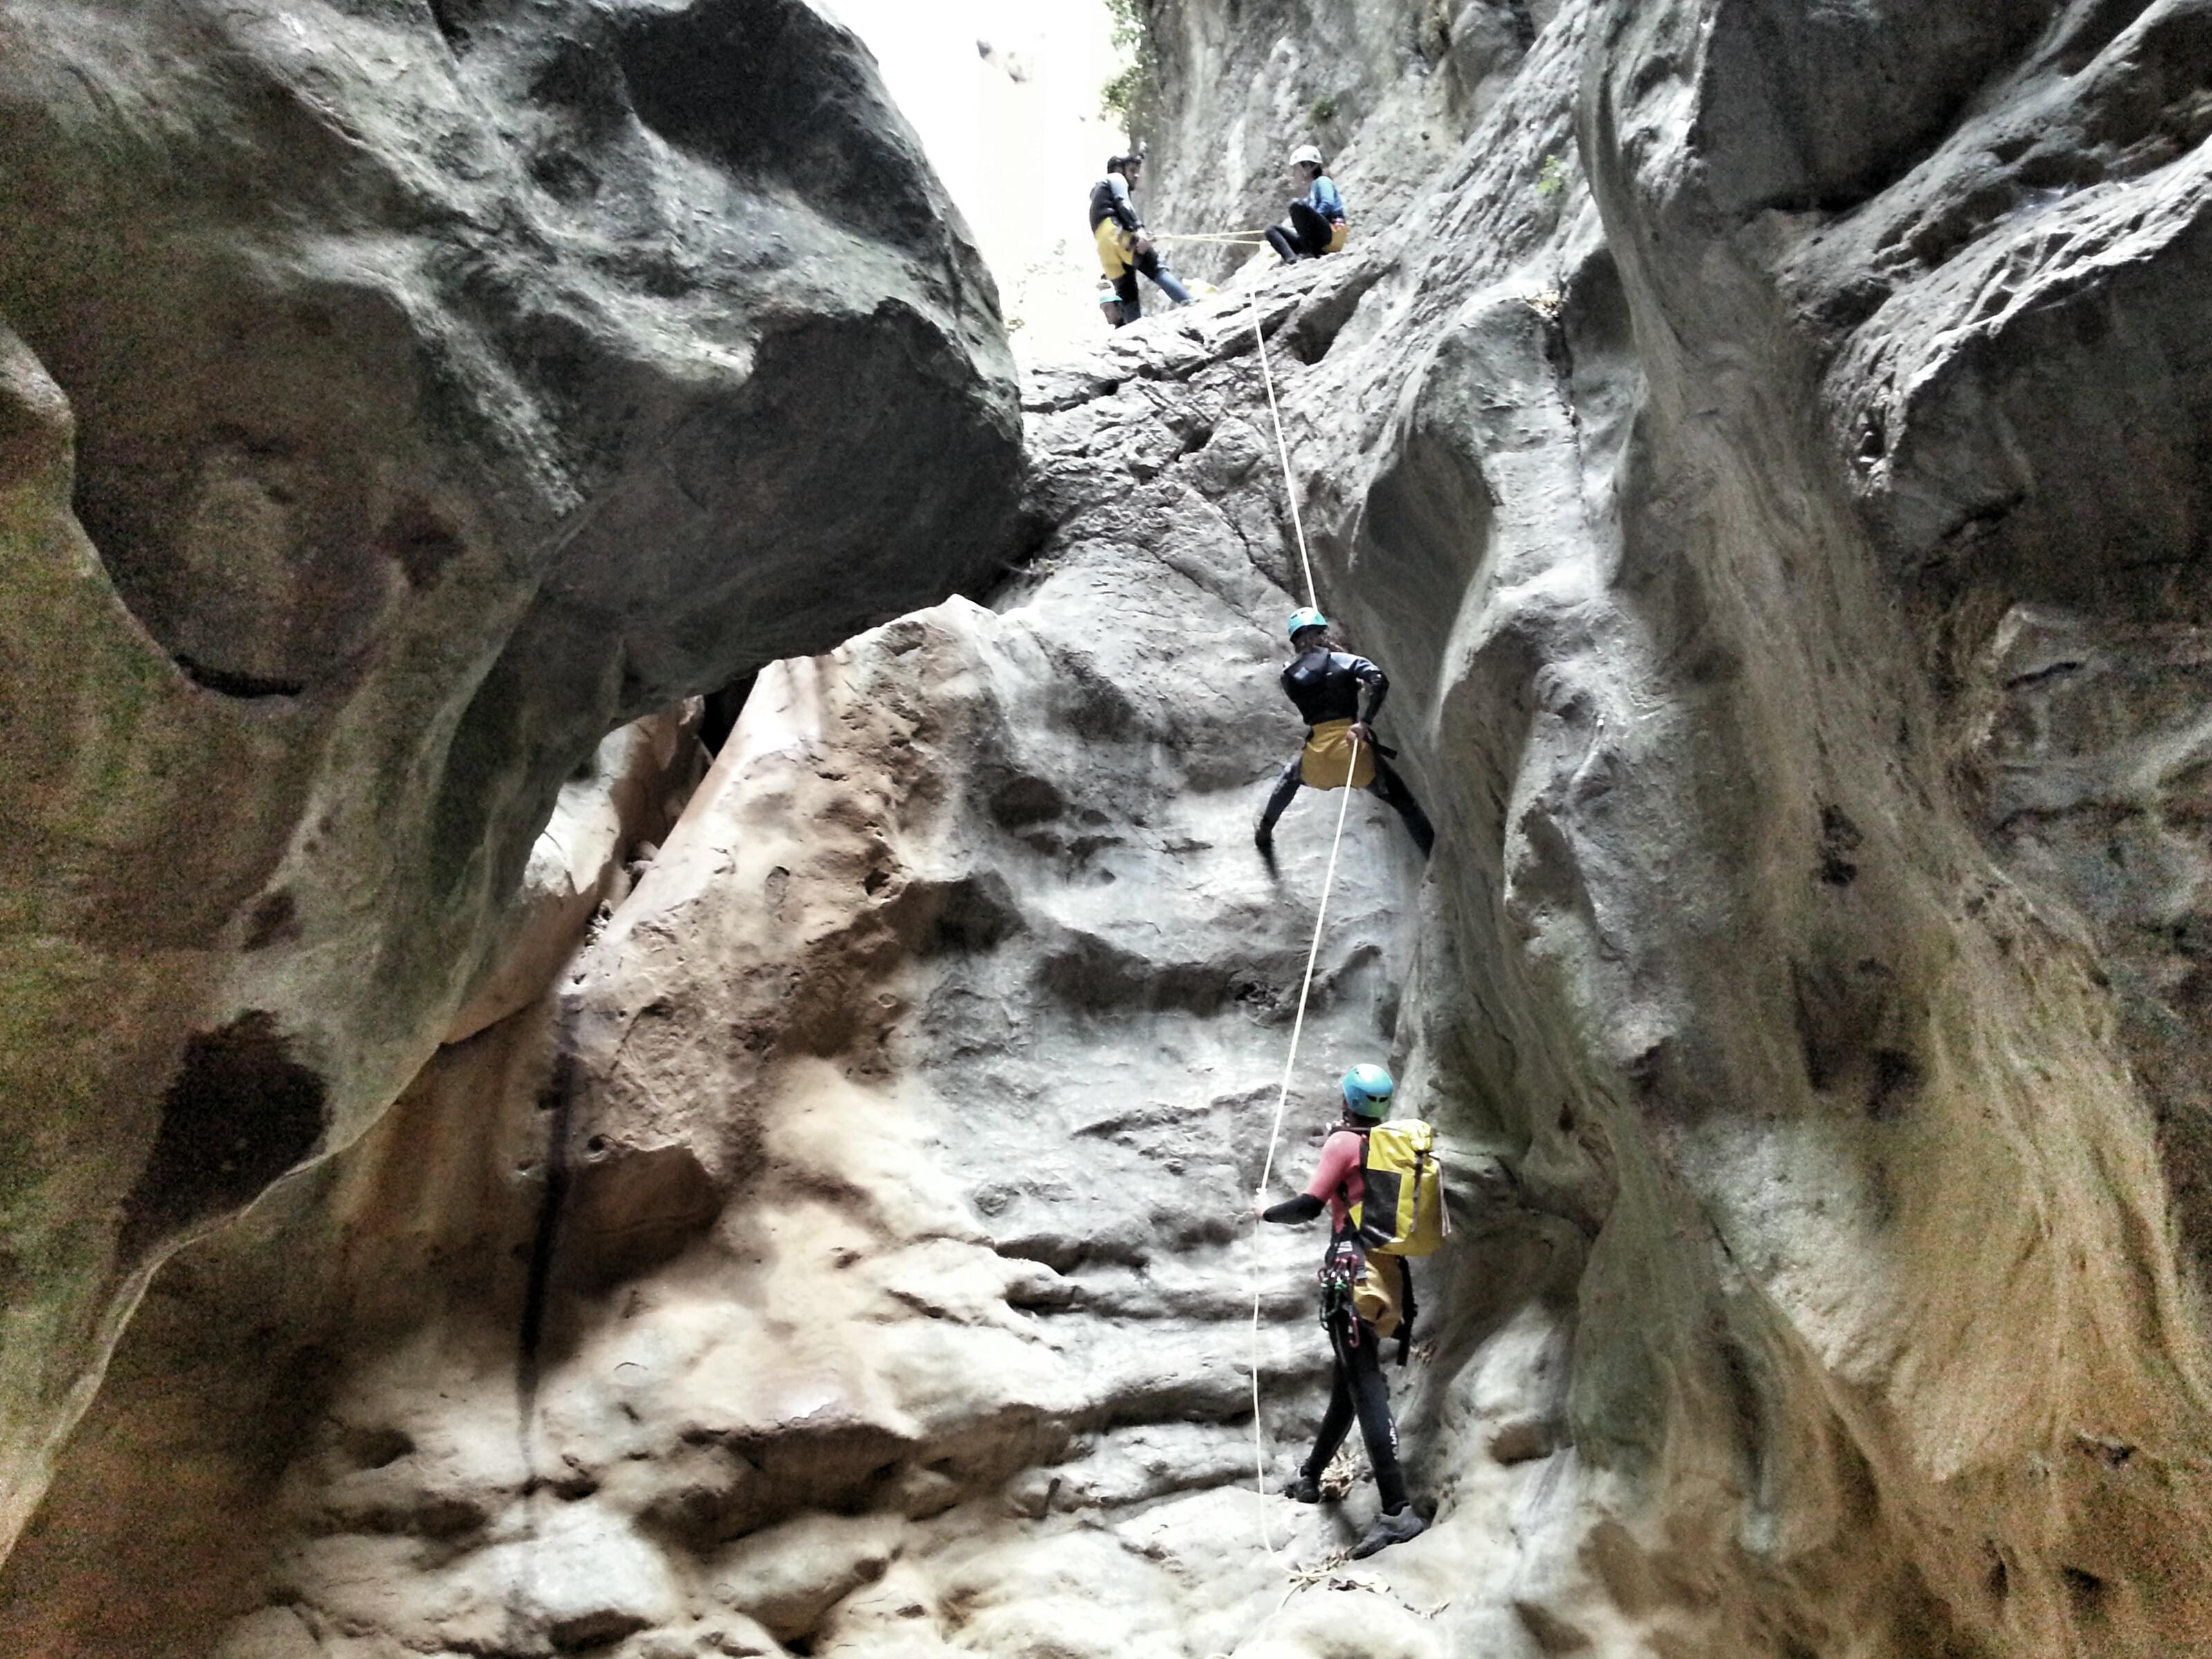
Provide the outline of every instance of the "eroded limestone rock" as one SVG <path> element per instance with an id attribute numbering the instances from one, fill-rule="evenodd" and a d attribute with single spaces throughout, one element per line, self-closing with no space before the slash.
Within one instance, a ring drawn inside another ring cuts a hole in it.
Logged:
<path id="1" fill-rule="evenodd" d="M 943 594 L 996 562 L 1016 465 L 1011 374 L 988 277 L 855 43 L 800 0 L 659 3 L 182 4 L 137 9 L 40 2 L 0 7 L 0 377 L 6 525 L 5 814 L 0 907 L 8 1023 L 0 1077 L 11 1123 L 0 1188 L 7 1334 L 0 1373 L 0 1538 L 19 1526 L 149 1263 L 316 1152 L 345 1145 L 382 1110 L 459 1012 L 563 778 L 613 725 Z"/>
<path id="2" fill-rule="evenodd" d="M 1399 1397 L 1427 1535 L 1355 1570 L 1324 1565 L 1346 1523 L 1273 1507 L 1307 1579 L 1286 1585 L 1249 1543 L 1241 1247 L 1223 1212 L 1249 1175 L 1322 844 L 1313 801 L 1285 822 L 1281 890 L 1246 851 L 1247 815 L 1287 734 L 1268 671 L 1294 574 L 1242 294 L 1136 329 L 1030 385 L 1030 507 L 1041 556 L 988 609 L 955 601 L 769 674 L 698 800 L 563 993 L 442 1056 L 383 1127 L 178 1262 L 132 1337 L 7 1589 L 16 1646 L 94 1627 L 88 1593 L 161 1463 L 274 1497 L 260 1535 L 228 1538 L 205 1498 L 173 1512 L 212 1570 L 106 1650 L 177 1629 L 242 1656 L 550 1651 L 565 1639 L 639 1659 L 722 1652 L 1451 1656 L 2175 1655 L 2203 1644 L 2212 1442 L 2201 1273 L 2203 1009 L 2196 992 L 2199 340 L 2185 325 L 2203 196 L 2194 8 L 2170 3 L 1989 8 L 1601 0 L 1560 7 L 1494 108 L 1391 225 L 1257 289 L 1328 606 L 1396 678 L 1387 729 L 1441 830 L 1426 872 L 1370 805 L 1324 964 L 1315 1073 L 1381 1043 L 1451 1146 L 1462 1228 L 1423 1283 L 1432 1346 Z M 1279 1447 L 1319 1405 L 1302 1245 L 1265 1241 L 1267 1429 Z M 234 1434 L 221 1410 L 320 1354 L 295 1423 Z M 210 1347 L 291 1273 L 261 1344 Z"/>
<path id="3" fill-rule="evenodd" d="M 442 1036 L 446 1044 L 461 1042 L 536 1002 L 593 926 L 610 919 L 678 821 L 708 759 L 696 738 L 702 705 L 696 700 L 609 733 L 592 759 L 565 780 L 550 821 L 540 833 L 489 957 L 493 965 Z"/>
<path id="4" fill-rule="evenodd" d="M 1233 8 L 1171 1 L 1149 6 L 1154 93 L 1139 115 L 1152 157 L 1146 192 L 1154 228 L 1176 234 L 1248 230 L 1280 222 L 1294 191 L 1286 176 L 1290 152 L 1307 142 L 1322 148 L 1346 197 L 1355 235 L 1375 235 L 1429 194 L 1468 137 L 1509 90 L 1535 36 L 1559 9 L 1558 0 L 1251 0 Z M 1218 276 L 1254 257 L 1248 248 L 1201 242 L 1173 249 L 1179 264 L 1197 273 Z"/>
<path id="5" fill-rule="evenodd" d="M 1310 1321 L 1315 1236 L 1256 1236 L 1243 1213 L 1258 1170 L 1334 815 L 1316 799 L 1285 821 L 1273 876 L 1249 844 L 1256 793 L 1299 732 L 1275 688 L 1278 542 L 1252 547 L 1224 514 L 1246 475 L 1192 457 L 1145 487 L 1129 478 L 1060 533 L 996 611 L 958 600 L 764 674 L 683 823 L 553 999 L 446 1053 L 358 1148 L 280 1188 L 247 1223 L 189 1253 L 213 1281 L 198 1318 L 220 1324 L 216 1297 L 290 1262 L 319 1288 L 272 1319 L 267 1348 L 329 1356 L 283 1468 L 258 1471 L 268 1535 L 199 1543 L 237 1554 L 183 1605 L 137 1604 L 138 1639 L 201 1615 L 217 1591 L 237 1610 L 222 1652 L 560 1651 L 592 1639 L 633 1656 L 743 1652 L 762 1633 L 820 1652 L 1124 1652 L 1130 1642 L 1226 1650 L 1270 1619 L 1281 1589 L 1258 1544 L 1246 1371 L 1252 1271 L 1263 1275 L 1270 1438 L 1310 1433 L 1325 1352 Z M 1389 1044 L 1414 854 L 1387 811 L 1356 800 L 1283 1169 L 1310 1158 L 1336 1070 Z M 134 1465 L 116 1446 L 164 1413 L 122 1382 L 112 1387 L 9 1575 L 16 1640 L 81 1622 L 67 1540 L 127 1508 Z M 1174 419 L 1218 410 L 1250 366 L 1203 349 L 1180 362 Z M 1349 1540 L 1373 1499 L 1360 1493 L 1345 1519 L 1269 1506 L 1310 1552 Z M 1090 407 L 1052 418 L 1054 489 L 1080 489 Z M 118 1373 L 182 1335 L 142 1316 Z M 1134 435 L 1162 407 L 1135 389 L 1105 414 Z M 226 1389 L 252 1389 L 234 1355 L 208 1363 Z M 441 1287 L 410 1321 L 399 1305 L 427 1280 Z M 209 1407 L 172 1397 L 179 1435 Z M 1348 1600 L 1320 1628 L 1357 1630 Z"/>

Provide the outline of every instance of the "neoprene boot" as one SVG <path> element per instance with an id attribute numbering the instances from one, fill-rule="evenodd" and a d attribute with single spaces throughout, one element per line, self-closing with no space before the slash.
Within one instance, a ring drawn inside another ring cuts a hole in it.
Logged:
<path id="1" fill-rule="evenodd" d="M 1322 1494 L 1318 1479 L 1302 1468 L 1283 1490 L 1285 1495 L 1299 1503 L 1310 1504 L 1321 1502 Z"/>
<path id="2" fill-rule="evenodd" d="M 1354 1559 L 1364 1559 L 1392 1546 L 1416 1537 L 1426 1529 L 1426 1523 L 1409 1504 L 1398 1510 L 1379 1514 L 1352 1554 Z"/>

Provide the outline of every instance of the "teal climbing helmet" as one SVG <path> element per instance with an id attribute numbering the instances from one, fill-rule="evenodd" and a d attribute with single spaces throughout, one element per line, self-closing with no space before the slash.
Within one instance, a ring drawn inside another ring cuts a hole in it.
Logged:
<path id="1" fill-rule="evenodd" d="M 1328 624 L 1326 617 L 1318 610 L 1308 607 L 1297 610 L 1289 617 L 1288 634 L 1293 640 L 1299 632 L 1310 628 L 1325 628 Z"/>
<path id="2" fill-rule="evenodd" d="M 1377 1119 L 1386 1116 L 1395 1086 L 1391 1075 L 1383 1066 L 1369 1062 L 1354 1066 L 1343 1075 L 1340 1085 L 1346 1109 L 1358 1116 Z"/>

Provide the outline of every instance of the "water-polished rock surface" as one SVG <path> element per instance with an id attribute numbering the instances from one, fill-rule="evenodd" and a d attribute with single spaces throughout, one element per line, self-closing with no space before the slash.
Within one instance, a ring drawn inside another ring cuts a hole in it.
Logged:
<path id="1" fill-rule="evenodd" d="M 989 280 L 859 46 L 801 1 L 111 5 L 39 1 L 0 9 L 0 532 L 5 538 L 0 959 L 5 962 L 4 1363 L 0 1363 L 0 1535 L 13 1534 L 151 1262 L 305 1159 L 357 1136 L 427 1057 L 466 994 L 564 775 L 617 723 L 932 599 L 996 567 L 1016 474 L 1014 392 Z"/>
<path id="2" fill-rule="evenodd" d="M 1585 0 L 1504 38 L 1506 88 L 1405 204 L 1339 255 L 1136 330 L 1027 386 L 1030 562 L 984 605 L 956 599 L 764 673 L 734 737 L 639 885 L 539 1001 L 441 1054 L 377 1130 L 166 1272 L 5 1578 L 8 1643 L 37 1653 L 450 1654 L 1185 1655 L 1186 1659 L 2192 1656 L 2206 1650 L 2212 1522 L 2203 901 L 2202 238 L 2211 116 L 2199 7 Z M 1300 506 L 1331 614 L 1394 675 L 1385 731 L 1441 831 L 1426 867 L 1381 808 L 1355 800 L 1285 1157 L 1302 1163 L 1337 1065 L 1383 1052 L 1447 1141 L 1458 1231 L 1424 1275 L 1425 1349 L 1394 1383 L 1427 1535 L 1358 1566 L 1329 1562 L 1373 1498 L 1316 1513 L 1249 1494 L 1248 1293 L 1259 1287 L 1265 1440 L 1276 1476 L 1321 1404 L 1304 1242 L 1243 1224 L 1336 803 L 1300 802 L 1272 874 L 1249 847 L 1249 812 L 1296 732 L 1272 683 L 1281 611 L 1302 589 L 1254 359 L 1253 319 L 1271 342 Z M 166 1551 L 204 1570 L 136 1600 L 112 1589 L 146 1544 L 123 1523 L 190 1474 Z M 1346 136 L 1383 151 L 1414 88 Z"/>

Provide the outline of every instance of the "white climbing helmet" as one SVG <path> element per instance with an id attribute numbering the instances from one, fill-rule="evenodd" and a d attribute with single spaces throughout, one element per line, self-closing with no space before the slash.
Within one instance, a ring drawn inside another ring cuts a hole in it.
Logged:
<path id="1" fill-rule="evenodd" d="M 1290 165 L 1310 164 L 1318 168 L 1324 165 L 1322 154 L 1316 145 L 1307 143 L 1297 148 L 1290 157 Z"/>

